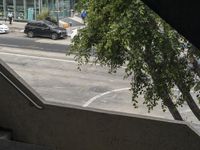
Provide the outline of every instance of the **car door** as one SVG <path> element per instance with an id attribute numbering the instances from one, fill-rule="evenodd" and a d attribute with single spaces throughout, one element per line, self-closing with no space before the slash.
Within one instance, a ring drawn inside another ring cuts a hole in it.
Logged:
<path id="1" fill-rule="evenodd" d="M 34 34 L 34 35 L 39 36 L 43 36 L 43 34 L 41 28 L 41 23 L 39 22 L 35 23 L 34 24 L 32 30 Z"/>
<path id="2" fill-rule="evenodd" d="M 50 37 L 50 33 L 51 35 L 50 31 L 50 27 L 44 23 L 41 23 L 41 30 L 42 36 L 46 37 Z"/>

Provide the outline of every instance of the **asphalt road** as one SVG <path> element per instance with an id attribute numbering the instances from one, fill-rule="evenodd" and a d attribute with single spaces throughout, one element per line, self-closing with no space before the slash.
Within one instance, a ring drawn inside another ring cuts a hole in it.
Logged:
<path id="1" fill-rule="evenodd" d="M 64 39 L 52 40 L 48 38 L 38 38 L 40 37 L 28 38 L 24 33 L 12 32 L 8 34 L 0 34 L 0 46 L 4 47 L 4 46 L 13 48 L 30 49 L 32 50 L 47 51 L 61 53 L 66 53 L 66 52 L 69 47 L 70 38 L 69 37 Z"/>
<path id="2" fill-rule="evenodd" d="M 67 39 L 52 41 L 51 39 L 37 38 L 29 39 L 22 33 L 18 33 L 13 36 L 14 34 L 0 35 L 0 59 L 4 60 L 11 68 L 15 71 L 37 92 L 47 101 L 62 104 L 67 104 L 78 105 L 84 107 L 91 107 L 101 109 L 131 113 L 169 119 L 173 119 L 171 115 L 167 110 L 164 114 L 160 106 L 156 107 L 151 113 L 148 113 L 147 109 L 143 104 L 143 98 L 139 96 L 139 108 L 135 109 L 132 105 L 130 87 L 130 79 L 123 79 L 124 73 L 124 69 L 120 68 L 116 74 L 108 74 L 108 68 L 104 67 L 88 65 L 83 66 L 81 72 L 77 68 L 77 63 L 73 60 L 73 56 L 65 56 L 66 46 L 69 46 L 69 40 Z M 187 122 L 200 123 L 194 117 L 188 107 L 185 104 L 184 107 L 179 109 L 180 112 Z"/>

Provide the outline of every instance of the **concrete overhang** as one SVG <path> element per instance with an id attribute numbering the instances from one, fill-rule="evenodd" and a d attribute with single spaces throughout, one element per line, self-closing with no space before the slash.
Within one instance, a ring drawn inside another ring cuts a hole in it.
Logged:
<path id="1" fill-rule="evenodd" d="M 200 20 L 199 7 L 200 1 L 196 0 L 141 0 L 146 4 L 153 10 L 168 23 L 174 28 L 181 34 L 198 48 L 200 48 Z"/>

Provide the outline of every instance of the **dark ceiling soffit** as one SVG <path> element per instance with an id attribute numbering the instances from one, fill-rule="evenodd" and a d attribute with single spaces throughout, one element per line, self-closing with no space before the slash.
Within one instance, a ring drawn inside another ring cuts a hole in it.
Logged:
<path id="1" fill-rule="evenodd" d="M 141 0 L 146 4 L 160 16 L 168 23 L 174 28 L 181 34 L 198 48 L 200 48 L 200 12 L 199 14 L 200 1 L 196 0 Z"/>

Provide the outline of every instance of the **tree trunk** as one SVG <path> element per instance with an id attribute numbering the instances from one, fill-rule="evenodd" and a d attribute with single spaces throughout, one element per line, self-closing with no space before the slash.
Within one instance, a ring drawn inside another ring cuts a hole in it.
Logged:
<path id="1" fill-rule="evenodd" d="M 181 120 L 181 121 L 183 120 L 179 112 L 173 102 L 166 89 L 160 96 L 161 97 L 163 101 L 165 106 L 167 106 L 171 114 L 175 120 Z M 152 70 L 153 70 L 153 69 L 156 65 L 154 57 L 151 56 L 153 56 L 151 52 L 150 50 L 149 53 L 151 55 L 150 58 L 148 54 L 145 59 L 146 62 Z M 152 77 L 153 81 L 156 81 L 157 78 L 160 78 L 157 72 L 154 72 L 150 73 Z M 148 48 L 147 49 L 148 51 Z M 167 88 L 167 85 L 166 86 Z"/>
<path id="2" fill-rule="evenodd" d="M 186 101 L 191 110 L 198 120 L 200 120 L 200 110 L 198 106 L 195 102 L 190 93 L 187 89 L 185 85 L 183 84 L 177 84 L 177 85 L 179 89 L 183 95 L 183 97 Z"/>
<path id="3" fill-rule="evenodd" d="M 183 120 L 179 112 L 174 104 L 172 100 L 167 92 L 163 93 L 164 106 L 165 104 L 168 108 L 170 112 L 175 120 L 181 120 L 182 121 Z"/>

